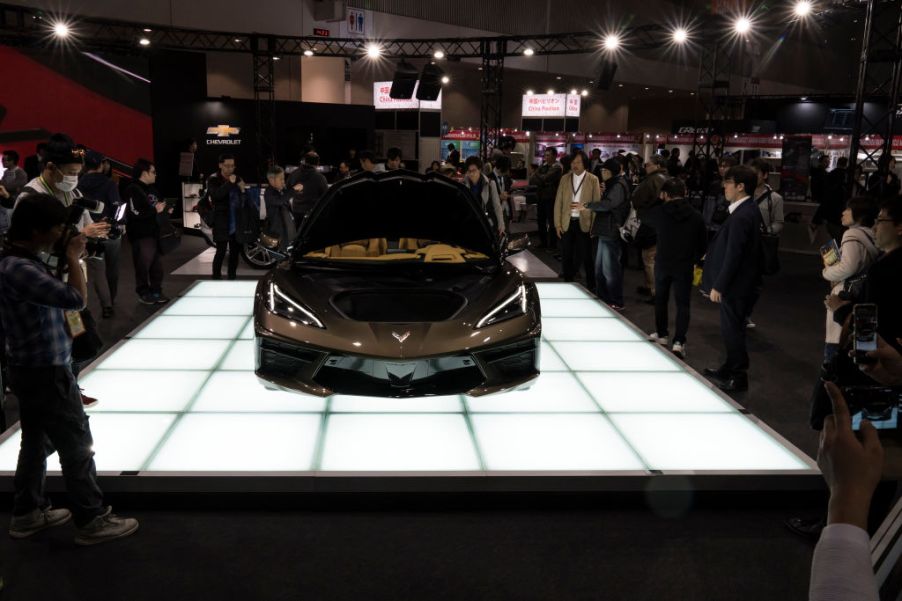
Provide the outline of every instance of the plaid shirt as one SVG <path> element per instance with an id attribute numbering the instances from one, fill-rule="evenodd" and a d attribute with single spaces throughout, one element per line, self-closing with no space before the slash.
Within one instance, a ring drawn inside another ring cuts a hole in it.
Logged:
<path id="1" fill-rule="evenodd" d="M 76 289 L 53 277 L 38 258 L 25 258 L 18 256 L 9 256 L 0 260 L 0 338 L 5 337 L 6 358 L 10 365 L 26 367 L 63 366 L 70 364 L 72 341 L 65 323 L 64 310 L 82 310 L 86 303 Z"/>

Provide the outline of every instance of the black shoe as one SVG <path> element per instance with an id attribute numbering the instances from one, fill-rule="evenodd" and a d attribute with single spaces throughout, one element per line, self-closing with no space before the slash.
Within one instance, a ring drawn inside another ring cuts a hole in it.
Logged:
<path id="1" fill-rule="evenodd" d="M 212 277 L 213 280 L 221 280 L 222 278 L 221 274 L 213 274 Z"/>
<path id="2" fill-rule="evenodd" d="M 102 317 L 103 319 L 107 319 L 113 317 L 114 313 L 114 308 L 112 307 L 103 307 L 102 312 Z"/>
<path id="3" fill-rule="evenodd" d="M 727 392 L 731 392 L 744 391 L 748 390 L 748 378 L 746 374 L 742 373 L 743 374 L 735 374 L 727 378 L 722 379 L 716 383 L 721 390 Z"/>
<path id="4" fill-rule="evenodd" d="M 155 304 L 164 304 L 169 303 L 171 299 L 161 293 L 157 293 L 155 300 Z"/>
<path id="5" fill-rule="evenodd" d="M 795 534 L 815 543 L 819 538 L 823 529 L 826 525 L 826 521 L 824 517 L 816 518 L 790 518 L 783 523 L 789 530 Z"/>
<path id="6" fill-rule="evenodd" d="M 703 373 L 706 377 L 721 379 L 724 379 L 726 376 L 726 371 L 721 367 L 716 368 L 704 368 Z"/>
<path id="7" fill-rule="evenodd" d="M 143 295 L 139 296 L 138 301 L 143 304 L 148 305 L 152 305 L 156 304 L 156 294 L 148 293 Z"/>

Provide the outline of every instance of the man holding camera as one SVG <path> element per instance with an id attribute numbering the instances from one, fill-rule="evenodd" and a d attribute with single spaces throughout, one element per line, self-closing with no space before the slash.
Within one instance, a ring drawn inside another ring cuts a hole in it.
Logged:
<path id="1" fill-rule="evenodd" d="M 72 339 L 85 332 L 78 312 L 84 308 L 88 288 L 79 262 L 86 248 L 85 235 L 73 235 L 66 244 L 64 256 L 69 275 L 67 284 L 53 277 L 40 257 L 55 247 L 66 231 L 67 211 L 53 195 L 37 193 L 20 200 L 12 219 L 7 245 L 0 260 L 0 326 L 4 332 L 10 385 L 20 405 L 21 445 L 14 482 L 15 493 L 13 513 L 9 533 L 15 539 L 27 538 L 44 529 L 63 524 L 74 518 L 77 532 L 75 542 L 80 545 L 92 545 L 128 536 L 138 529 L 138 521 L 113 515 L 110 507 L 104 507 L 101 492 L 97 484 L 91 432 L 71 366 Z M 46 459 L 55 449 L 58 453 L 73 510 L 53 509 L 44 494 Z"/>
<path id="2" fill-rule="evenodd" d="M 106 282 L 106 286 L 98 286 L 98 282 L 93 283 L 102 302 L 104 319 L 113 317 L 113 309 L 118 289 L 119 265 L 122 237 L 122 229 L 121 224 L 124 218 L 118 186 L 103 171 L 104 156 L 96 151 L 87 151 L 85 155 L 84 171 L 79 180 L 78 189 L 85 197 L 103 203 L 99 211 L 92 211 L 92 219 L 109 222 L 111 226 L 109 234 L 103 245 L 103 260 L 105 268 L 104 277 L 100 279 Z"/>
<path id="3" fill-rule="evenodd" d="M 247 187 L 244 181 L 235 173 L 236 165 L 235 157 L 230 154 L 222 154 L 219 158 L 219 172 L 211 176 L 207 182 L 207 192 L 209 206 L 213 213 L 213 238 L 216 248 L 213 264 L 213 280 L 221 279 L 222 265 L 228 250 L 228 280 L 234 280 L 237 276 L 237 270 L 242 247 L 236 236 L 238 221 L 238 215 Z"/>
<path id="4" fill-rule="evenodd" d="M 126 198 L 129 208 L 129 215 L 127 229 L 132 248 L 136 287 L 139 303 L 150 305 L 167 303 L 170 299 L 162 293 L 162 281 L 164 275 L 159 247 L 160 228 L 157 216 L 167 210 L 167 204 L 161 199 L 153 186 L 156 180 L 156 168 L 148 159 L 138 159 L 133 167 L 133 180 L 126 191 Z M 173 208 L 168 208 L 170 214 Z"/>

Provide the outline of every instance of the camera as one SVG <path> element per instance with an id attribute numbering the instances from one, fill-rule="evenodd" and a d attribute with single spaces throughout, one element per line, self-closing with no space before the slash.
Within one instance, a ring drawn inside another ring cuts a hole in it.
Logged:
<path id="1" fill-rule="evenodd" d="M 64 230 L 63 234 L 56 242 L 50 255 L 49 265 L 56 270 L 57 274 L 62 275 L 67 269 L 67 263 L 65 259 L 66 250 L 72 238 L 77 237 L 80 233 L 77 226 L 81 219 L 85 209 L 77 204 L 73 204 L 67 208 L 67 215 L 64 224 Z"/>
<path id="2" fill-rule="evenodd" d="M 890 387 L 861 385 L 842 387 L 842 391 L 852 417 L 854 430 L 859 430 L 862 419 L 867 419 L 878 429 L 899 429 L 898 416 L 899 411 L 902 406 L 902 390 Z"/>

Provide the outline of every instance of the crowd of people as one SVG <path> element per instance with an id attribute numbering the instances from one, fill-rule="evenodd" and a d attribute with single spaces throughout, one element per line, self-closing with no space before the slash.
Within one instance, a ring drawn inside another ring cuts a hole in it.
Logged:
<path id="1" fill-rule="evenodd" d="M 139 528 L 136 520 L 113 515 L 97 485 L 90 428 L 84 408 L 97 401 L 81 393 L 76 378 L 81 367 L 96 356 L 87 336 L 93 326 L 85 303 L 90 293 L 99 298 L 103 317 L 112 317 L 117 297 L 122 233 L 126 231 L 132 250 L 137 294 L 142 304 L 165 304 L 159 230 L 173 208 L 156 192 L 156 168 L 151 160 L 136 160 L 130 182 L 122 190 L 109 178 L 108 160 L 57 133 L 20 167 L 17 153 L 3 153 L 5 171 L 0 186 L 5 241 L 0 261 L 0 330 L 6 381 L 19 400 L 22 440 L 15 480 L 15 500 L 9 534 L 17 539 L 74 520 L 77 544 L 90 545 L 128 536 Z M 656 154 L 643 164 L 634 154 L 602 159 L 579 150 L 561 157 L 550 147 L 528 181 L 536 202 L 540 246 L 560 253 L 562 279 L 573 282 L 581 277 L 587 288 L 617 312 L 624 310 L 623 273 L 625 252 L 638 248 L 646 280 L 640 290 L 655 307 L 655 328 L 648 338 L 685 357 L 693 286 L 718 307 L 725 360 L 704 373 L 724 391 L 747 390 L 749 361 L 745 338 L 769 268 L 768 240 L 778 239 L 784 227 L 783 198 L 767 184 L 771 164 L 758 158 L 743 166 L 727 155 L 714 162 L 691 156 L 682 165 L 677 151 Z M 876 172 L 859 184 L 844 175 L 849 163 L 841 158 L 833 172 L 819 159 L 812 177 L 812 195 L 819 204 L 814 226 L 824 226 L 835 241 L 832 253 L 824 253 L 825 311 L 823 374 L 812 396 L 811 426 L 822 431 L 818 461 L 832 493 L 826 517 L 794 527 L 820 535 L 811 581 L 813 599 L 841 589 L 849 599 L 877 599 L 866 548 L 872 497 L 879 491 L 883 451 L 874 426 L 862 419 L 857 436 L 845 395 L 848 389 L 902 387 L 902 199 L 892 160 L 881 161 Z M 212 278 L 235 278 L 242 245 L 247 235 L 248 186 L 236 172 L 236 157 L 223 153 L 216 173 L 208 178 L 199 211 L 211 228 L 216 248 Z M 266 231 L 284 252 L 309 211 L 328 189 L 316 152 L 309 149 L 293 172 L 272 165 L 262 197 L 267 216 Z M 510 156 L 501 151 L 486 164 L 476 156 L 464 160 L 461 183 L 485 209 L 488 221 L 501 238 L 509 231 L 513 185 Z M 58 451 L 73 509 L 53 509 L 43 489 L 47 454 Z M 359 171 L 387 171 L 404 168 L 401 150 L 391 148 L 384 165 L 377 165 L 372 151 L 352 152 L 338 167 L 339 180 Z M 861 351 L 855 321 L 860 306 L 874 307 L 875 346 Z M 427 170 L 457 176 L 457 167 L 434 161 Z M 677 307 L 672 337 L 668 312 L 671 293 Z M 708 168 L 707 189 L 695 175 Z"/>

